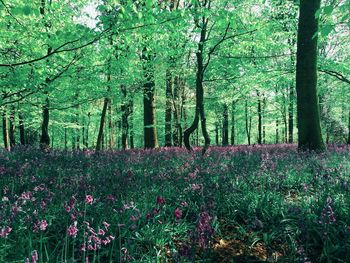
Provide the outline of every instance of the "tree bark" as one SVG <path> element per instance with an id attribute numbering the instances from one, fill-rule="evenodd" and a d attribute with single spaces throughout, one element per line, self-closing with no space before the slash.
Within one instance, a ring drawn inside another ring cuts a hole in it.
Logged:
<path id="1" fill-rule="evenodd" d="M 4 110 L 2 117 L 2 124 L 3 134 L 4 148 L 8 150 L 9 151 L 11 150 L 10 143 L 10 141 L 8 129 L 8 120 L 6 112 Z"/>
<path id="2" fill-rule="evenodd" d="M 45 150 L 50 148 L 50 143 L 49 128 L 48 130 L 49 124 L 49 98 L 47 93 L 46 96 L 45 102 L 42 108 L 42 119 L 43 119 L 41 127 L 41 131 L 40 144 L 41 148 Z"/>
<path id="3" fill-rule="evenodd" d="M 258 135 L 257 142 L 258 144 L 262 144 L 262 105 L 261 100 L 260 93 L 257 89 L 258 106 Z"/>
<path id="4" fill-rule="evenodd" d="M 298 31 L 297 52 L 296 79 L 297 103 L 298 129 L 298 146 L 300 150 L 308 150 L 323 151 L 325 147 L 322 137 L 321 131 L 319 105 L 317 93 L 317 46 L 318 38 L 317 34 L 318 30 L 318 18 L 316 18 L 316 12 L 320 9 L 321 0 L 300 0 L 300 11 Z"/>
<path id="5" fill-rule="evenodd" d="M 290 91 L 289 95 L 289 99 L 288 116 L 288 141 L 289 143 L 293 143 L 294 123 L 294 88 L 295 87 L 291 86 L 289 91 Z"/>
<path id="6" fill-rule="evenodd" d="M 171 71 L 167 68 L 166 75 L 166 99 L 165 118 L 165 147 L 171 147 L 172 145 L 172 100 L 173 102 L 172 93 L 172 89 L 173 83 Z"/>
<path id="7" fill-rule="evenodd" d="M 246 98 L 245 103 L 245 115 L 246 131 L 248 143 L 248 145 L 251 145 L 251 116 L 249 116 L 250 114 L 248 112 L 248 103 Z"/>
<path id="8" fill-rule="evenodd" d="M 233 100 L 232 102 L 231 119 L 231 145 L 234 145 L 236 140 L 235 135 L 235 103 Z"/>
<path id="9" fill-rule="evenodd" d="M 25 128 L 24 123 L 23 116 L 22 112 L 19 111 L 18 113 L 19 125 L 20 137 L 20 141 L 21 145 L 25 145 L 26 144 L 25 135 Z"/>
<path id="10" fill-rule="evenodd" d="M 128 140 L 129 126 L 128 119 L 130 107 L 129 104 L 130 104 L 127 97 L 127 90 L 125 85 L 121 85 L 121 89 L 123 101 L 122 102 L 121 108 L 122 114 L 122 128 L 122 138 L 121 136 L 122 144 L 122 149 L 124 150 L 128 148 Z"/>
<path id="11" fill-rule="evenodd" d="M 103 149 L 103 144 L 104 128 L 106 116 L 108 106 L 109 102 L 109 98 L 106 97 L 104 100 L 103 107 L 101 115 L 99 129 L 96 145 L 96 151 L 99 151 Z"/>
<path id="12" fill-rule="evenodd" d="M 9 124 L 9 131 L 10 145 L 12 149 L 15 146 L 16 142 L 15 134 L 16 130 L 15 121 L 15 109 L 13 106 L 10 113 Z"/>
<path id="13" fill-rule="evenodd" d="M 223 115 L 223 126 L 222 141 L 222 145 L 224 146 L 228 146 L 229 142 L 229 129 L 228 112 L 228 106 L 225 102 L 224 106 Z"/>
<path id="14" fill-rule="evenodd" d="M 195 116 L 194 120 L 192 124 L 189 128 L 185 130 L 184 135 L 184 141 L 185 145 L 188 150 L 192 150 L 189 140 L 190 135 L 197 129 L 198 129 L 199 119 L 201 120 L 201 126 L 204 139 L 205 143 L 202 152 L 203 155 L 205 153 L 210 144 L 210 138 L 206 126 L 206 119 L 204 105 L 204 92 L 203 85 L 204 69 L 205 71 L 203 59 L 204 45 L 206 38 L 207 30 L 207 26 L 208 20 L 204 17 L 202 17 L 202 22 L 200 26 L 197 21 L 196 25 L 201 27 L 200 39 L 198 45 L 198 50 L 196 53 L 197 62 L 196 85 L 196 105 Z"/>
<path id="15" fill-rule="evenodd" d="M 158 142 L 156 124 L 155 99 L 155 92 L 154 69 L 154 65 L 152 65 L 153 61 L 151 61 L 153 56 L 146 54 L 147 50 L 148 49 L 144 49 L 142 53 L 142 58 L 144 61 L 144 72 L 146 81 L 143 86 L 143 97 L 144 119 L 144 148 L 158 148 Z"/>
<path id="16" fill-rule="evenodd" d="M 134 141 L 134 105 L 133 98 L 131 98 L 130 103 L 130 122 L 129 126 L 130 130 L 130 149 L 134 149 L 135 148 Z"/>

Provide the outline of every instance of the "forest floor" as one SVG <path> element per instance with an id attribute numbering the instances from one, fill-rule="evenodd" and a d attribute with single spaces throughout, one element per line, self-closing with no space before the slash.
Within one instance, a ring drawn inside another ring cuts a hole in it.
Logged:
<path id="1" fill-rule="evenodd" d="M 270 145 L 266 146 L 211 147 L 205 156 L 201 156 L 200 148 L 191 152 L 178 148 L 163 148 L 155 150 L 136 150 L 94 153 L 89 151 L 72 152 L 54 151 L 47 153 L 32 149 L 16 149 L 12 152 L 0 151 L 0 207 L 0 262 L 186 262 L 348 262 L 350 255 L 350 146 L 333 146 L 324 154 L 298 153 L 295 145 Z"/>

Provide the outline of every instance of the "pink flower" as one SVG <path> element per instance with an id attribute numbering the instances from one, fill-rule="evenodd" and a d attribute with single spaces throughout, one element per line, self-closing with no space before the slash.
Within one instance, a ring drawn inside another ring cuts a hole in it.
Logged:
<path id="1" fill-rule="evenodd" d="M 110 225 L 111 224 L 106 223 L 108 222 L 103 222 L 103 224 L 106 230 L 108 230 L 108 229 Z"/>
<path id="2" fill-rule="evenodd" d="M 182 213 L 181 209 L 177 208 L 174 210 L 174 214 L 176 219 L 177 220 L 181 219 L 182 215 Z"/>
<path id="3" fill-rule="evenodd" d="M 38 222 L 40 230 L 45 231 L 48 225 L 47 221 L 46 220 L 42 220 Z"/>
<path id="4" fill-rule="evenodd" d="M 74 224 L 70 225 L 68 229 L 67 230 L 68 235 L 73 237 L 77 237 L 76 236 L 78 232 L 77 223 L 77 221 L 75 221 Z"/>
<path id="5" fill-rule="evenodd" d="M 8 238 L 7 237 L 12 230 L 12 228 L 8 226 L 4 227 L 0 230 L 0 236 L 4 238 Z"/>
<path id="6" fill-rule="evenodd" d="M 159 204 L 164 204 L 165 203 L 165 199 L 163 197 L 159 196 L 158 196 L 156 200 L 156 203 Z"/>
<path id="7" fill-rule="evenodd" d="M 93 202 L 93 197 L 90 195 L 86 195 L 86 199 L 85 200 L 86 204 L 90 204 L 90 206 Z"/>
<path id="8" fill-rule="evenodd" d="M 98 231 L 98 235 L 105 235 L 105 231 L 104 230 L 99 228 Z"/>

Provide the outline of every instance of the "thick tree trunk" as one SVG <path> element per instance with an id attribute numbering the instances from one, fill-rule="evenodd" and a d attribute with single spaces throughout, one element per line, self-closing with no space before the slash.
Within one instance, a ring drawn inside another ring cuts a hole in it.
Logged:
<path id="1" fill-rule="evenodd" d="M 143 97 L 144 119 L 144 148 L 154 148 L 158 147 L 158 143 L 156 123 L 155 100 L 155 90 L 154 69 L 154 65 L 152 65 L 153 61 L 151 61 L 152 56 L 145 54 L 146 49 L 142 52 L 142 57 L 144 61 L 144 72 L 146 81 L 143 86 Z"/>
<path id="2" fill-rule="evenodd" d="M 109 102 L 109 98 L 105 97 L 103 107 L 101 115 L 99 128 L 97 140 L 96 145 L 96 151 L 99 151 L 103 149 L 104 132 L 104 128 L 106 116 L 108 106 Z"/>
<path id="3" fill-rule="evenodd" d="M 223 126 L 222 141 L 222 145 L 224 146 L 228 146 L 229 142 L 229 129 L 228 112 L 228 105 L 226 104 L 224 104 L 223 117 Z"/>
<path id="4" fill-rule="evenodd" d="M 235 134 L 235 103 L 233 100 L 232 102 L 231 119 L 231 145 L 234 145 L 236 141 Z"/>
<path id="5" fill-rule="evenodd" d="M 258 106 L 258 136 L 257 140 L 258 144 L 262 144 L 262 105 L 261 100 L 260 93 L 257 89 Z"/>
<path id="6" fill-rule="evenodd" d="M 25 145 L 26 144 L 25 135 L 25 128 L 24 123 L 23 116 L 22 112 L 19 111 L 18 113 L 19 125 L 20 137 L 20 141 L 21 145 Z"/>
<path id="7" fill-rule="evenodd" d="M 49 98 L 47 93 L 46 95 L 46 99 L 44 104 L 42 108 L 42 114 L 43 122 L 42 120 L 41 130 L 40 145 L 42 149 L 49 149 L 50 147 L 50 143 L 49 128 L 48 130 L 49 124 Z"/>
<path id="8" fill-rule="evenodd" d="M 322 137 L 321 131 L 319 105 L 317 93 L 317 46 L 318 38 L 317 34 L 318 30 L 318 18 L 315 18 L 317 10 L 320 8 L 321 0 L 300 0 L 300 10 L 298 36 L 297 53 L 296 78 L 298 121 L 298 135 L 299 149 L 304 150 L 312 150 L 321 151 L 325 149 L 325 146 Z"/>
<path id="9" fill-rule="evenodd" d="M 167 69 L 166 74 L 166 98 L 165 117 L 165 147 L 171 147 L 172 145 L 172 100 L 173 102 L 172 94 L 172 90 L 173 82 L 171 73 L 169 69 Z"/>
<path id="10" fill-rule="evenodd" d="M 8 129 L 8 120 L 6 112 L 4 110 L 2 117 L 2 122 L 3 136 L 4 148 L 8 150 L 9 151 L 11 150 L 10 143 L 10 141 Z"/>

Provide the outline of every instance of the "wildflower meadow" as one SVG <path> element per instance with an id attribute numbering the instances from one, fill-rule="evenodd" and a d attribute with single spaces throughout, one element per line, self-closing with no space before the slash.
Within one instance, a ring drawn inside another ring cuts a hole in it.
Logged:
<path id="1" fill-rule="evenodd" d="M 28 148 L 18 148 L 10 152 L 0 151 L 1 200 L 0 227 L 0 262 L 28 262 L 32 263 L 53 262 L 279 262 L 348 262 L 350 255 L 350 146 L 334 146 L 323 154 L 299 153 L 294 145 L 271 145 L 264 146 L 212 147 L 203 157 L 199 148 L 189 152 L 180 148 L 164 148 L 153 150 L 139 150 L 100 152 L 84 151 L 71 152 L 57 151 L 44 152 Z"/>

